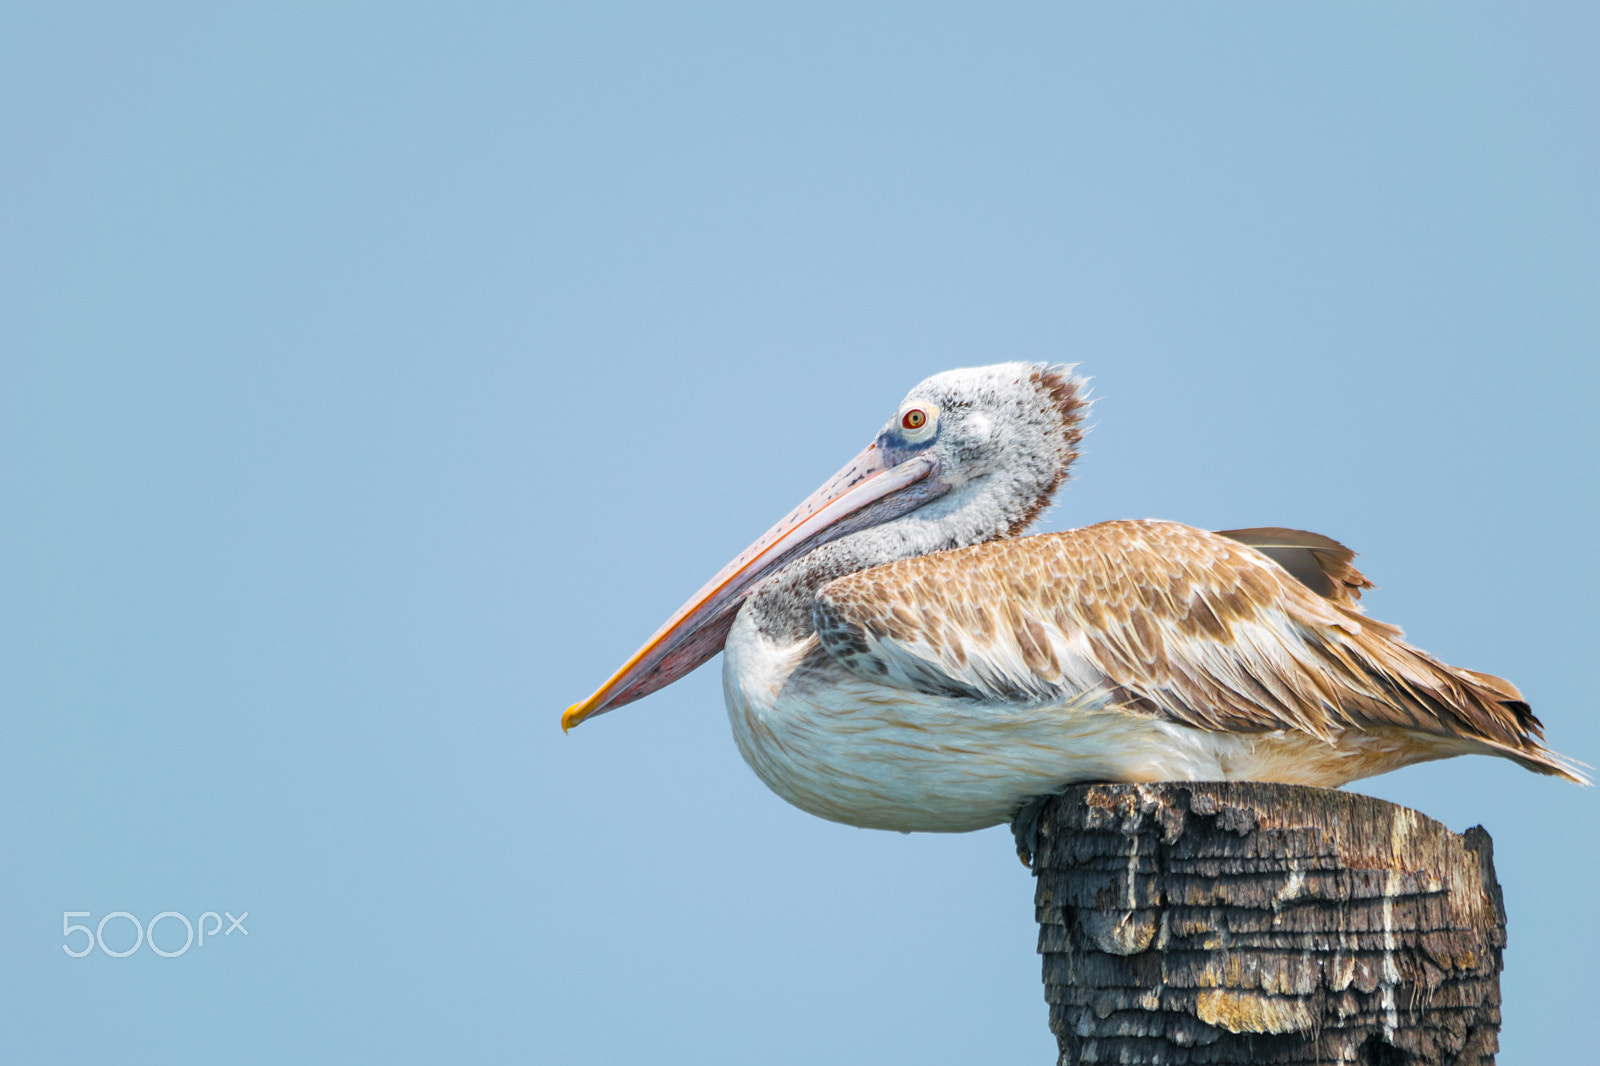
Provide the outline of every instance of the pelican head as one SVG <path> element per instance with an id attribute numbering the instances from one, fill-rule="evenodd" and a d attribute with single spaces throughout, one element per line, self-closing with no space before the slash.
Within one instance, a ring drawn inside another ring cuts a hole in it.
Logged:
<path id="1" fill-rule="evenodd" d="M 635 700 L 685 675 L 720 652 L 736 616 L 754 592 L 778 587 L 796 601 L 836 576 L 899 559 L 1017 535 L 1037 518 L 1066 477 L 1077 452 L 1084 409 L 1083 384 L 1067 366 L 1019 362 L 941 372 L 913 388 L 869 445 L 815 492 L 719 572 L 687 602 L 593 695 L 564 712 L 563 729 Z"/>

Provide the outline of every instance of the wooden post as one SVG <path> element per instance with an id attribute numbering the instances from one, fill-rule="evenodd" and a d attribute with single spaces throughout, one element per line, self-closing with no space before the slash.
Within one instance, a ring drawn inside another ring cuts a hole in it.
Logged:
<path id="1" fill-rule="evenodd" d="M 1089 1063 L 1493 1066 L 1500 1017 L 1499 974 L 1506 930 L 1489 835 L 1478 827 L 1459 835 L 1414 811 L 1358 794 L 1258 782 L 1074 786 L 1039 809 L 1033 866 L 1046 998 L 1063 1066 Z"/>

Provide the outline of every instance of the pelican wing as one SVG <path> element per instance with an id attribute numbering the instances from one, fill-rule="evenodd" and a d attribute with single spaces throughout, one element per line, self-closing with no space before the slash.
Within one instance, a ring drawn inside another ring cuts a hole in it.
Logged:
<path id="1" fill-rule="evenodd" d="M 1447 665 L 1404 643 L 1398 628 L 1365 617 L 1353 600 L 1368 583 L 1351 565 L 1349 549 L 1314 534 L 1275 529 L 1211 533 L 1170 522 L 1117 521 L 1060 533 L 1005 540 L 895 562 L 838 578 L 819 590 L 812 613 L 821 643 L 847 670 L 892 686 L 998 703 L 1069 701 L 1096 694 L 1129 713 L 1155 716 L 1206 729 L 1247 732 L 1293 729 L 1327 739 L 1344 727 L 1390 726 L 1481 742 L 1543 772 L 1572 776 L 1570 768 L 1540 745 L 1541 726 L 1510 682 Z M 1308 572 L 1308 584 L 1263 552 L 1275 548 Z"/>

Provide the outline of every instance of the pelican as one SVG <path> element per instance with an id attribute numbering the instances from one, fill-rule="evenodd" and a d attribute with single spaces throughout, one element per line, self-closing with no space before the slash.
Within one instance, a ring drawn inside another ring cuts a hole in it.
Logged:
<path id="1" fill-rule="evenodd" d="M 786 801 L 821 817 L 857 826 L 908 831 L 967 831 L 1012 821 L 1030 802 L 1077 782 L 1251 780 L 1330 787 L 1418 762 L 1472 753 L 1502 756 L 1536 772 L 1587 784 L 1578 765 L 1544 747 L 1542 725 L 1510 681 L 1446 664 L 1404 641 L 1399 628 L 1367 617 L 1358 601 L 1370 582 L 1351 565 L 1354 552 L 1320 535 L 1277 527 L 1210 532 L 1169 521 L 1113 521 L 1057 533 L 1021 537 L 1065 481 L 1081 440 L 1086 384 L 1068 366 L 1010 363 L 938 374 L 916 386 L 864 451 L 709 581 L 591 696 L 564 712 L 565 729 L 669 685 L 722 651 L 726 706 L 738 749 L 756 774 Z"/>

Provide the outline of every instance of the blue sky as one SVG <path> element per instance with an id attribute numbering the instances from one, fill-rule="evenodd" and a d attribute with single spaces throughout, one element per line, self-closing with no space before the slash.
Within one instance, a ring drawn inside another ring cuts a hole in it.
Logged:
<path id="1" fill-rule="evenodd" d="M 1155 516 L 1215 529 L 1281 523 L 1341 538 L 1380 587 L 1366 603 L 1430 652 L 1519 683 L 1563 753 L 1600 760 L 1594 665 L 1600 312 L 1596 14 L 1586 6 L 1134 7 L 595 4 L 578 6 L 9 6 L 0 38 L 0 645 L 1 1057 L 16 1062 L 576 1062 L 1051 1061 L 1028 878 L 1004 832 L 907 837 L 832 826 L 784 806 L 743 767 L 724 722 L 717 665 L 564 737 L 556 723 L 702 581 L 864 445 L 910 386 L 937 370 L 1017 358 L 1078 362 L 1100 398 L 1077 475 L 1041 528 Z M 1570 900 L 1599 874 L 1597 797 L 1497 760 L 1467 759 L 1406 770 L 1358 787 L 1493 836 L 1509 914 L 1503 1061 L 1570 1061 L 1586 1052 L 1600 927 Z M 66 957 L 61 914 L 249 912 L 245 928 L 178 956 Z"/>

